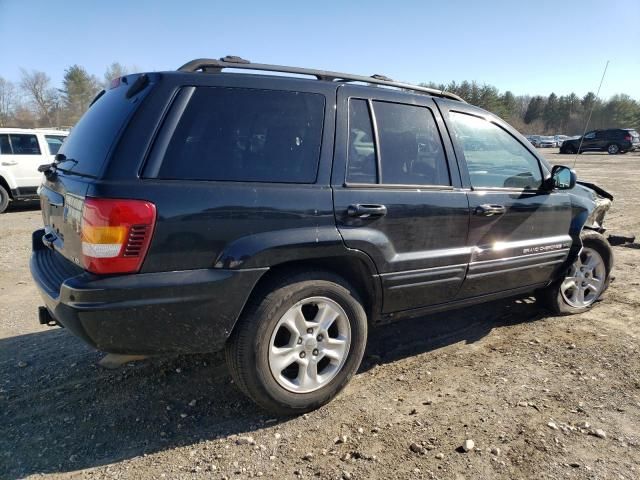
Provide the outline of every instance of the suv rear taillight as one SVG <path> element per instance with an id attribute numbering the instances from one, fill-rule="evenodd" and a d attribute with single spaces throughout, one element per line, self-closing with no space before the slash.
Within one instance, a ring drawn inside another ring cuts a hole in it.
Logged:
<path id="1" fill-rule="evenodd" d="M 81 229 L 83 267 L 87 270 L 97 274 L 132 273 L 139 271 L 149 246 L 156 219 L 156 209 L 154 204 L 146 201 L 138 200 L 103 199 L 87 198 L 84 205 Z"/>
<path id="2" fill-rule="evenodd" d="M 629 134 L 627 134 L 624 138 L 625 141 L 632 141 L 633 137 Z"/>

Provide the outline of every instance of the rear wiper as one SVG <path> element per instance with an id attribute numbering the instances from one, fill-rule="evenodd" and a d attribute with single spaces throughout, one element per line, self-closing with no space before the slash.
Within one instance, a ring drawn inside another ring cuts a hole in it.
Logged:
<path id="1" fill-rule="evenodd" d="M 68 159 L 64 154 L 58 153 L 54 158 L 54 162 L 52 163 L 40 165 L 38 168 L 38 171 L 45 174 L 48 178 L 51 175 L 56 172 L 58 164 L 65 162 L 71 162 L 77 165 L 78 161 L 74 159 Z"/>
<path id="2" fill-rule="evenodd" d="M 56 165 L 65 162 L 71 162 L 75 164 L 79 163 L 78 162 L 77 160 L 71 158 L 67 158 L 64 154 L 59 153 L 54 157 L 54 162 Z"/>
<path id="3" fill-rule="evenodd" d="M 45 174 L 48 178 L 51 174 L 55 173 L 56 169 L 56 164 L 54 163 L 48 163 L 50 164 L 45 164 L 41 165 L 38 167 L 38 171 Z"/>

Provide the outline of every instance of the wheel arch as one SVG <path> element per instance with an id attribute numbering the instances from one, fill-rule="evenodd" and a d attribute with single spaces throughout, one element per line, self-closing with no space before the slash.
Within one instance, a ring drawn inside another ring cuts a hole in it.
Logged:
<path id="1" fill-rule="evenodd" d="M 278 279 L 289 277 L 298 272 L 314 270 L 327 272 L 341 277 L 352 287 L 362 302 L 370 324 L 376 323 L 379 319 L 382 303 L 382 291 L 379 276 L 371 259 L 363 253 L 356 250 L 350 250 L 344 255 L 311 258 L 287 261 L 271 266 L 267 272 L 260 278 L 252 290 L 244 307 L 241 315 L 253 299 L 266 294 Z"/>
<path id="2" fill-rule="evenodd" d="M 555 271 L 550 282 L 556 281 L 576 259 L 582 248 L 583 244 L 582 240 L 583 232 L 587 232 L 591 231 L 602 234 L 605 230 L 602 226 L 605 214 L 609 210 L 612 200 L 595 194 L 594 190 L 588 189 L 582 189 L 583 193 L 579 195 L 574 193 L 572 196 L 572 215 L 569 233 L 572 239 L 572 245 L 569 253 L 565 261 Z M 592 194 L 590 198 L 584 193 L 589 190 Z"/>

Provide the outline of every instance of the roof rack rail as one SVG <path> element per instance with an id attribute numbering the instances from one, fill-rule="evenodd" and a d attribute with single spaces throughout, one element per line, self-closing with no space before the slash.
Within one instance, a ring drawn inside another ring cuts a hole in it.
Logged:
<path id="1" fill-rule="evenodd" d="M 228 55 L 219 59 L 210 59 L 202 58 L 193 60 L 181 66 L 177 71 L 188 72 L 195 72 L 200 71 L 205 72 L 218 73 L 225 69 L 242 69 L 295 74 L 312 76 L 319 80 L 342 82 L 352 81 L 393 87 L 450 99 L 466 103 L 460 96 L 446 91 L 394 81 L 387 76 L 376 74 L 369 77 L 344 73 L 329 71 L 287 66 L 253 63 L 240 57 Z"/>

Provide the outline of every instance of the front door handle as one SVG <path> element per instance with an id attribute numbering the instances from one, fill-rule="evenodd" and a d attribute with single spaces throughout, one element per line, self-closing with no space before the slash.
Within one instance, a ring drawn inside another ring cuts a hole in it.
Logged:
<path id="1" fill-rule="evenodd" d="M 353 217 L 365 218 L 374 217 L 378 217 L 383 216 L 387 214 L 387 209 L 385 205 L 375 204 L 355 204 L 349 206 L 347 210 L 348 216 Z"/>
<path id="2" fill-rule="evenodd" d="M 17 165 L 18 162 L 16 161 L 3 161 L 2 164 L 2 166 L 12 166 Z"/>
<path id="3" fill-rule="evenodd" d="M 474 213 L 476 215 L 489 217 L 497 215 L 503 215 L 506 211 L 506 207 L 502 205 L 488 204 L 483 204 L 485 205 L 480 205 L 475 208 Z"/>

